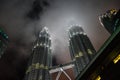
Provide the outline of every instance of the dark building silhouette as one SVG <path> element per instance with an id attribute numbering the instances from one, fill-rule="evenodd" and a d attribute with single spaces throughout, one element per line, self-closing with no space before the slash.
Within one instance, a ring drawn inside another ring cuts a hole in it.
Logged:
<path id="1" fill-rule="evenodd" d="M 34 48 L 33 48 L 31 56 L 28 63 L 28 67 L 26 72 L 25 79 L 23 80 L 51 80 L 51 78 L 49 72 L 49 67 L 53 66 L 52 65 L 52 61 L 51 50 L 51 41 L 50 36 L 48 32 L 48 29 L 45 27 L 44 27 L 41 32 L 40 32 L 38 37 L 34 43 Z"/>
<path id="2" fill-rule="evenodd" d="M 76 76 L 81 72 L 90 61 L 94 56 L 96 52 L 89 39 L 86 34 L 82 28 L 83 27 L 77 26 L 74 26 L 70 27 L 70 28 L 68 32 L 69 36 L 69 47 L 71 58 L 74 62 L 75 60 L 75 68 L 74 69 Z"/>
<path id="3" fill-rule="evenodd" d="M 0 28 L 0 58 L 1 58 L 5 51 L 7 47 L 8 39 L 8 37 L 6 33 Z"/>
<path id="4" fill-rule="evenodd" d="M 112 9 L 107 11 L 105 12 L 107 13 L 105 13 L 100 16 L 99 17 L 100 23 L 101 21 L 102 26 L 104 26 L 111 35 L 119 26 L 118 24 L 120 24 L 120 10 Z"/>

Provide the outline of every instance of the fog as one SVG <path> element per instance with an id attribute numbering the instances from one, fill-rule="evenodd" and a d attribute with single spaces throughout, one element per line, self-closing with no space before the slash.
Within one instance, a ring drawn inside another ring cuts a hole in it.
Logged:
<path id="1" fill-rule="evenodd" d="M 21 64 L 25 66 L 27 64 L 27 60 L 30 54 L 31 54 L 32 44 L 36 39 L 37 34 L 44 26 L 48 27 L 50 33 L 52 38 L 52 53 L 55 60 L 57 64 L 69 62 L 71 61 L 69 53 L 68 44 L 68 35 L 67 30 L 69 26 L 76 24 L 81 25 L 93 44 L 93 45 L 98 52 L 99 49 L 106 40 L 110 35 L 105 29 L 105 28 L 100 25 L 98 18 L 99 15 L 103 13 L 107 10 L 113 8 L 119 9 L 119 0 L 104 0 L 106 1 L 98 0 L 94 0 L 90 1 L 84 0 L 0 0 L 0 22 L 1 26 L 8 35 L 9 37 L 9 42 L 7 52 L 3 56 L 0 62 L 3 67 L 8 69 L 8 71 L 11 69 L 14 71 L 10 74 L 16 74 L 16 76 L 21 77 L 21 74 L 25 73 L 24 72 L 25 68 L 20 65 Z M 7 64 L 8 66 L 9 61 L 11 61 L 10 65 L 14 67 L 14 68 L 8 68 Z M 23 71 L 22 73 L 18 72 L 22 70 Z M 4 75 L 4 74 L 0 74 L 0 76 Z M 5 74 L 8 75 L 9 77 L 9 73 Z M 7 61 L 6 62 L 6 63 L 3 62 Z"/>

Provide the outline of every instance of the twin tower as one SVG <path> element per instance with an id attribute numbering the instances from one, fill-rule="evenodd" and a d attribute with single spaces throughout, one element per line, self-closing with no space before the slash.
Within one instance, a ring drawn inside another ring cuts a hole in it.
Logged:
<path id="1" fill-rule="evenodd" d="M 52 79 L 49 73 L 49 69 L 52 67 L 52 63 L 51 46 L 51 40 L 49 32 L 48 34 L 48 30 L 45 26 L 40 33 L 39 34 L 39 35 L 34 43 L 34 46 L 32 50 L 32 53 L 29 59 L 28 66 L 26 72 L 26 76 L 25 74 L 24 80 L 52 80 Z M 77 75 L 81 73 L 81 72 L 86 66 L 94 56 L 96 52 L 89 39 L 86 34 L 82 28 L 83 27 L 77 26 L 74 26 L 70 27 L 68 32 L 69 36 L 69 47 L 71 58 L 74 63 L 74 71 L 75 75 Z"/>

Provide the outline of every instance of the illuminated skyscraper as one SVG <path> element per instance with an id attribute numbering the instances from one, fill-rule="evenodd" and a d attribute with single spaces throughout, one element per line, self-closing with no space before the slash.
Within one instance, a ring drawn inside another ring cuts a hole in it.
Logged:
<path id="1" fill-rule="evenodd" d="M 52 61 L 51 50 L 51 41 L 50 36 L 48 32 L 48 29 L 45 27 L 44 27 L 41 32 L 40 32 L 38 37 L 34 43 L 34 47 L 32 51 L 32 54 L 29 60 L 28 67 L 27 72 L 26 70 L 25 80 L 51 80 L 51 78 L 49 72 L 49 67 L 53 66 L 52 65 Z"/>
<path id="2" fill-rule="evenodd" d="M 82 28 L 83 27 L 77 26 L 73 26 L 69 29 L 68 33 L 69 31 L 68 35 L 69 33 L 69 47 L 71 58 L 74 62 L 75 60 L 75 70 L 74 68 L 76 76 L 81 72 L 90 61 L 94 56 L 96 52 L 89 39 L 86 34 Z"/>
<path id="3" fill-rule="evenodd" d="M 0 59 L 3 54 L 6 48 L 7 48 L 8 38 L 7 34 L 3 32 L 3 31 L 0 27 Z"/>

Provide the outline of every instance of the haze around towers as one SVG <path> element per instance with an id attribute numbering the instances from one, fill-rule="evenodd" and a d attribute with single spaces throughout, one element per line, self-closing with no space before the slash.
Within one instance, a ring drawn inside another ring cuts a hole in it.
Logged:
<path id="1" fill-rule="evenodd" d="M 54 53 L 53 51 L 55 58 L 54 63 L 56 64 L 69 62 L 70 60 L 67 41 L 69 39 L 66 39 L 67 33 L 66 31 L 70 24 L 79 24 L 83 26 L 83 28 L 90 38 L 90 39 L 94 45 L 97 51 L 107 38 L 108 38 L 109 34 L 99 23 L 98 16 L 99 15 L 107 10 L 111 8 L 119 8 L 119 0 L 111 0 L 113 1 L 107 0 L 103 1 L 103 0 L 96 1 L 96 0 L 89 1 L 87 0 L 39 0 L 28 0 L 0 0 L 0 24 L 4 26 L 5 27 L 2 27 L 8 35 L 9 37 L 10 42 L 8 47 L 9 47 L 6 53 L 3 57 L 1 61 L 1 66 L 0 70 L 2 74 L 0 76 L 3 76 L 5 79 L 7 76 L 12 80 L 21 80 L 22 75 L 24 71 L 25 62 L 28 57 L 30 54 L 32 44 L 35 40 L 35 33 L 39 31 L 42 27 L 47 26 L 49 29 L 51 35 L 52 33 L 52 37 L 54 44 Z M 37 13 L 33 13 L 34 14 L 38 14 L 36 15 L 40 18 L 36 18 L 28 16 L 29 12 L 31 14 L 35 9 Z M 39 3 L 41 4 L 37 4 L 34 6 L 34 3 L 38 1 Z M 3 71 L 5 67 L 9 72 Z M 35 6 L 39 6 L 40 9 L 38 9 Z M 9 77 L 11 75 L 14 77 Z M 13 76 L 18 76 L 16 77 Z"/>

